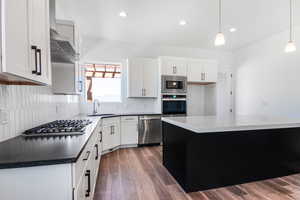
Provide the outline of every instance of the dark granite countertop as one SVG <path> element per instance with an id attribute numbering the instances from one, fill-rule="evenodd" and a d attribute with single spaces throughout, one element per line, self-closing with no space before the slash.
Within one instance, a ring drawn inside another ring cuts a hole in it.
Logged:
<path id="1" fill-rule="evenodd" d="M 45 137 L 30 138 L 22 136 L 23 135 L 1 142 L 0 145 L 0 169 L 9 168 L 32 167 L 30 166 L 48 165 L 69 163 L 76 162 L 80 155 L 99 120 L 99 118 L 95 117 L 87 117 L 94 122 L 88 126 L 85 131 L 85 134 L 76 136 Z"/>
<path id="2" fill-rule="evenodd" d="M 73 119 L 89 119 L 94 122 L 87 127 L 84 135 L 71 136 L 49 137 L 26 138 L 23 135 L 1 142 L 0 143 L 0 169 L 9 168 L 31 167 L 32 166 L 49 165 L 71 163 L 76 162 L 90 137 L 94 129 L 101 118 L 107 118 L 125 116 L 157 115 L 161 115 L 158 113 L 126 113 L 122 114 L 116 114 L 101 116 L 92 116 L 80 115 Z"/>

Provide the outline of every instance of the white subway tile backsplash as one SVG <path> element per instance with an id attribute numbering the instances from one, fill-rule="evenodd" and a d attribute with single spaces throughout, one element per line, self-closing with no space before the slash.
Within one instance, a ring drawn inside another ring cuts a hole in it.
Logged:
<path id="1" fill-rule="evenodd" d="M 12 86 L 0 85 L 0 110 L 4 110 L 8 112 L 8 123 L 3 124 L 0 120 L 0 141 L 2 141 L 21 134 L 24 131 L 44 123 L 59 119 L 63 119 L 72 117 L 79 114 L 79 96 L 63 95 L 53 95 L 50 87 L 42 86 Z"/>

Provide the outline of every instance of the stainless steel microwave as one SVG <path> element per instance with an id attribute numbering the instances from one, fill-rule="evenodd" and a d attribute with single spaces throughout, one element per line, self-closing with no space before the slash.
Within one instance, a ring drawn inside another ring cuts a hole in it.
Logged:
<path id="1" fill-rule="evenodd" d="M 162 86 L 161 91 L 164 94 L 171 94 L 169 93 L 176 94 L 187 93 L 187 77 L 183 76 L 167 76 L 163 75 L 161 81 L 162 79 L 161 88 Z"/>

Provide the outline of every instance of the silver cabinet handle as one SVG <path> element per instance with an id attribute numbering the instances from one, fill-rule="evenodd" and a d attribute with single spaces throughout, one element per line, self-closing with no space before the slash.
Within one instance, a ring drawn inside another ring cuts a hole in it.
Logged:
<path id="1" fill-rule="evenodd" d="M 204 80 L 204 73 L 201 73 L 201 80 Z"/>
<path id="2" fill-rule="evenodd" d="M 114 126 L 110 126 L 110 132 L 111 136 L 113 134 L 113 130 L 112 127 Z"/>
<path id="3" fill-rule="evenodd" d="M 142 88 L 142 96 L 145 96 L 145 90 L 146 89 Z"/>
<path id="4" fill-rule="evenodd" d="M 175 74 L 177 74 L 177 66 L 175 66 Z"/>
<path id="5" fill-rule="evenodd" d="M 142 96 L 146 96 L 146 89 L 143 88 L 142 91 Z"/>
<path id="6" fill-rule="evenodd" d="M 175 74 L 175 65 L 173 65 L 173 74 Z"/>

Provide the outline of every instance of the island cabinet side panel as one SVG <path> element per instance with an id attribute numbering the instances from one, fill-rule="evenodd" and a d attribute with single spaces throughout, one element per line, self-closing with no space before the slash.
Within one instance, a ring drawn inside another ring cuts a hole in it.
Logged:
<path id="1" fill-rule="evenodd" d="M 49 165 L 32 167 L 28 167 L 5 169 L 0 169 L 0 199 L 11 200 L 73 200 L 72 187 L 72 183 L 71 164 L 60 164 L 58 165 Z"/>
<path id="2" fill-rule="evenodd" d="M 162 122 L 163 145 L 163 164 L 177 181 L 184 189 L 186 186 L 186 175 L 187 177 L 186 168 L 186 158 L 187 160 L 186 150 L 188 138 L 191 136 L 186 130 L 173 125 L 166 122 Z"/>
<path id="3" fill-rule="evenodd" d="M 255 130 L 226 132 L 204 133 L 194 133 L 186 143 L 186 173 L 186 180 L 184 188 L 186 192 L 191 192 L 216 188 L 256 181 L 285 176 L 300 172 L 300 128 L 285 128 L 281 129 Z"/>

